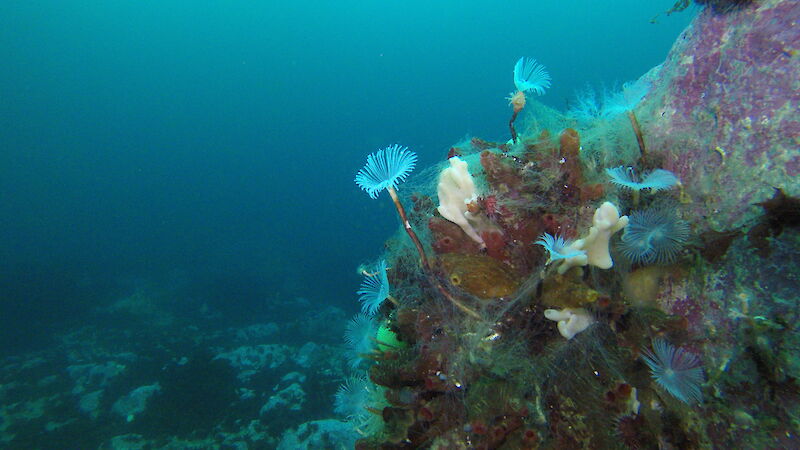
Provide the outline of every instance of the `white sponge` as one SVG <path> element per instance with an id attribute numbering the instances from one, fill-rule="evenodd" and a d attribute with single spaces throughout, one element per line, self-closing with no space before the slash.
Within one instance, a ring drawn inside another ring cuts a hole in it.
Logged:
<path id="1" fill-rule="evenodd" d="M 561 335 L 567 339 L 571 339 L 577 334 L 583 331 L 594 323 L 594 319 L 586 309 L 582 308 L 566 308 L 562 310 L 548 309 L 544 311 L 545 317 L 550 320 L 556 321 L 558 329 Z"/>
<path id="2" fill-rule="evenodd" d="M 625 227 L 628 223 L 628 216 L 620 217 L 618 209 L 611 202 L 604 202 L 595 212 L 592 225 L 587 236 L 574 242 L 570 247 L 575 250 L 583 251 L 585 255 L 565 259 L 558 268 L 558 272 L 562 274 L 574 266 L 591 265 L 603 269 L 611 268 L 613 264 L 609 249 L 609 242 L 612 235 Z"/>
<path id="3" fill-rule="evenodd" d="M 438 189 L 439 206 L 438 211 L 446 219 L 460 226 L 467 235 L 485 248 L 485 243 L 470 222 L 470 219 L 475 220 L 467 210 L 468 205 L 477 199 L 474 181 L 467 168 L 467 163 L 455 156 L 449 159 L 450 166 L 442 171 L 439 178 Z"/>

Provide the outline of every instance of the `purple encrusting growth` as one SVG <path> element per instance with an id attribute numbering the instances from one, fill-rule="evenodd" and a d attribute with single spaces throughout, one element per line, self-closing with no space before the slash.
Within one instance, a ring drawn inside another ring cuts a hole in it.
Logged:
<path id="1" fill-rule="evenodd" d="M 697 221 L 701 232 L 707 229 L 723 230 L 738 227 L 751 221 L 760 211 L 751 205 L 771 197 L 773 186 L 783 189 L 789 196 L 800 196 L 800 185 L 794 179 L 800 172 L 800 162 L 798 158 L 800 122 L 800 30 L 796 22 L 800 14 L 800 1 L 763 0 L 724 14 L 715 13 L 709 9 L 702 11 L 673 47 L 665 63 L 653 72 L 653 88 L 635 112 L 642 125 L 649 153 L 661 162 L 662 167 L 676 174 L 685 188 L 684 199 Z"/>
<path id="2" fill-rule="evenodd" d="M 789 161 L 785 165 L 786 171 L 789 176 L 794 177 L 800 174 L 800 155 L 794 157 Z M 799 128 L 796 135 L 800 135 L 800 126 Z M 800 148 L 797 152 L 800 153 Z"/>
<path id="3" fill-rule="evenodd" d="M 654 380 L 672 396 L 686 403 L 698 403 L 702 400 L 701 385 L 704 380 L 701 361 L 698 356 L 679 347 L 674 346 L 662 339 L 653 340 L 653 350 L 646 349 L 642 350 L 642 358 L 649 367 Z"/>

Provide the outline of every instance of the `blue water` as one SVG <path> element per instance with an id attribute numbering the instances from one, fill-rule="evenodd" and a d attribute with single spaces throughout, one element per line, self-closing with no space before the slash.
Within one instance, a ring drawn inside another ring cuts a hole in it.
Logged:
<path id="1" fill-rule="evenodd" d="M 188 279 L 190 284 L 215 279 L 237 288 L 237 301 L 258 304 L 275 296 L 316 298 L 343 305 L 352 304 L 357 262 L 375 256 L 397 222 L 389 203 L 371 201 L 351 181 L 369 151 L 398 141 L 418 152 L 422 168 L 443 158 L 450 145 L 467 135 L 506 140 L 508 107 L 504 98 L 513 88 L 511 70 L 519 56 L 535 57 L 550 70 L 554 84 L 541 101 L 563 110 L 576 88 L 633 80 L 661 61 L 692 14 L 661 15 L 655 25 L 649 19 L 671 6 L 672 1 L 569 2 L 361 2 L 130 1 L 106 2 L 12 1 L 0 4 L 0 123 L 1 253 L 3 280 L 1 327 L 5 336 L 44 312 L 56 312 L 57 319 L 80 314 L 87 306 L 85 292 L 58 292 L 74 284 L 86 287 L 102 303 L 105 290 L 127 278 L 165 282 L 174 276 Z M 235 313 L 239 305 L 225 300 L 224 307 Z"/>

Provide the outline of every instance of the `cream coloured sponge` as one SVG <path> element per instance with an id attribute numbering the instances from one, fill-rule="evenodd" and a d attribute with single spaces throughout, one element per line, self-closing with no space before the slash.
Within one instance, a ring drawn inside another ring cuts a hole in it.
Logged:
<path id="1" fill-rule="evenodd" d="M 625 227 L 628 223 L 628 216 L 620 216 L 617 207 L 609 202 L 604 202 L 595 212 L 592 225 L 587 236 L 578 240 L 571 244 L 570 248 L 585 253 L 574 257 L 565 259 L 558 268 L 558 273 L 563 274 L 572 267 L 576 266 L 591 265 L 603 269 L 611 268 L 613 264 L 609 249 L 609 242 L 612 235 Z"/>
<path id="2" fill-rule="evenodd" d="M 459 226 L 470 238 L 479 243 L 481 247 L 485 247 L 484 241 L 478 233 L 473 225 L 478 219 L 472 216 L 468 209 L 468 205 L 477 200 L 477 196 L 474 181 L 467 167 L 467 163 L 455 156 L 449 159 L 450 166 L 440 173 L 438 187 L 439 206 L 438 211 L 443 217 Z"/>
<path id="3" fill-rule="evenodd" d="M 561 310 L 549 309 L 545 310 L 544 314 L 547 319 L 557 322 L 557 326 L 560 334 L 567 339 L 571 339 L 577 334 L 583 331 L 593 324 L 594 320 L 590 313 L 585 308 L 566 308 Z"/>

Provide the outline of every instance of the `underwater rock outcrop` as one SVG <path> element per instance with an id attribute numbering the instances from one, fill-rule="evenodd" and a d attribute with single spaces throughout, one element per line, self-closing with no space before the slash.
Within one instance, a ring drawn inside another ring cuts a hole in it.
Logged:
<path id="1" fill-rule="evenodd" d="M 750 2 L 724 14 L 704 9 L 675 43 L 665 62 L 647 75 L 654 87 L 635 112 L 644 126 L 649 151 L 661 167 L 675 173 L 682 182 L 685 193 L 684 201 L 691 207 L 697 220 L 696 226 L 722 231 L 750 224 L 760 212 L 756 204 L 773 196 L 773 187 L 783 189 L 788 196 L 800 197 L 800 150 L 800 33 L 797 22 L 800 17 L 800 1 L 763 0 Z"/>
<path id="2" fill-rule="evenodd" d="M 372 414 L 349 420 L 362 435 L 356 449 L 449 448 L 514 449 L 611 448 L 800 448 L 797 420 L 800 415 L 800 313 L 795 292 L 800 284 L 799 170 L 800 70 L 797 59 L 799 3 L 768 0 L 744 4 L 725 13 L 704 10 L 675 44 L 665 63 L 603 102 L 602 112 L 584 117 L 559 113 L 530 100 L 525 107 L 535 118 L 504 144 L 475 138 L 450 148 L 450 160 L 428 170 L 405 201 L 415 204 L 402 231 L 416 228 L 421 239 L 410 244 L 401 231 L 385 245 L 392 296 L 376 313 L 389 339 L 370 336 L 369 370 L 359 375 L 367 388 L 337 401 L 351 401 Z M 439 189 L 438 201 L 452 208 L 436 208 L 436 179 L 454 160 L 470 188 L 452 196 Z"/>

